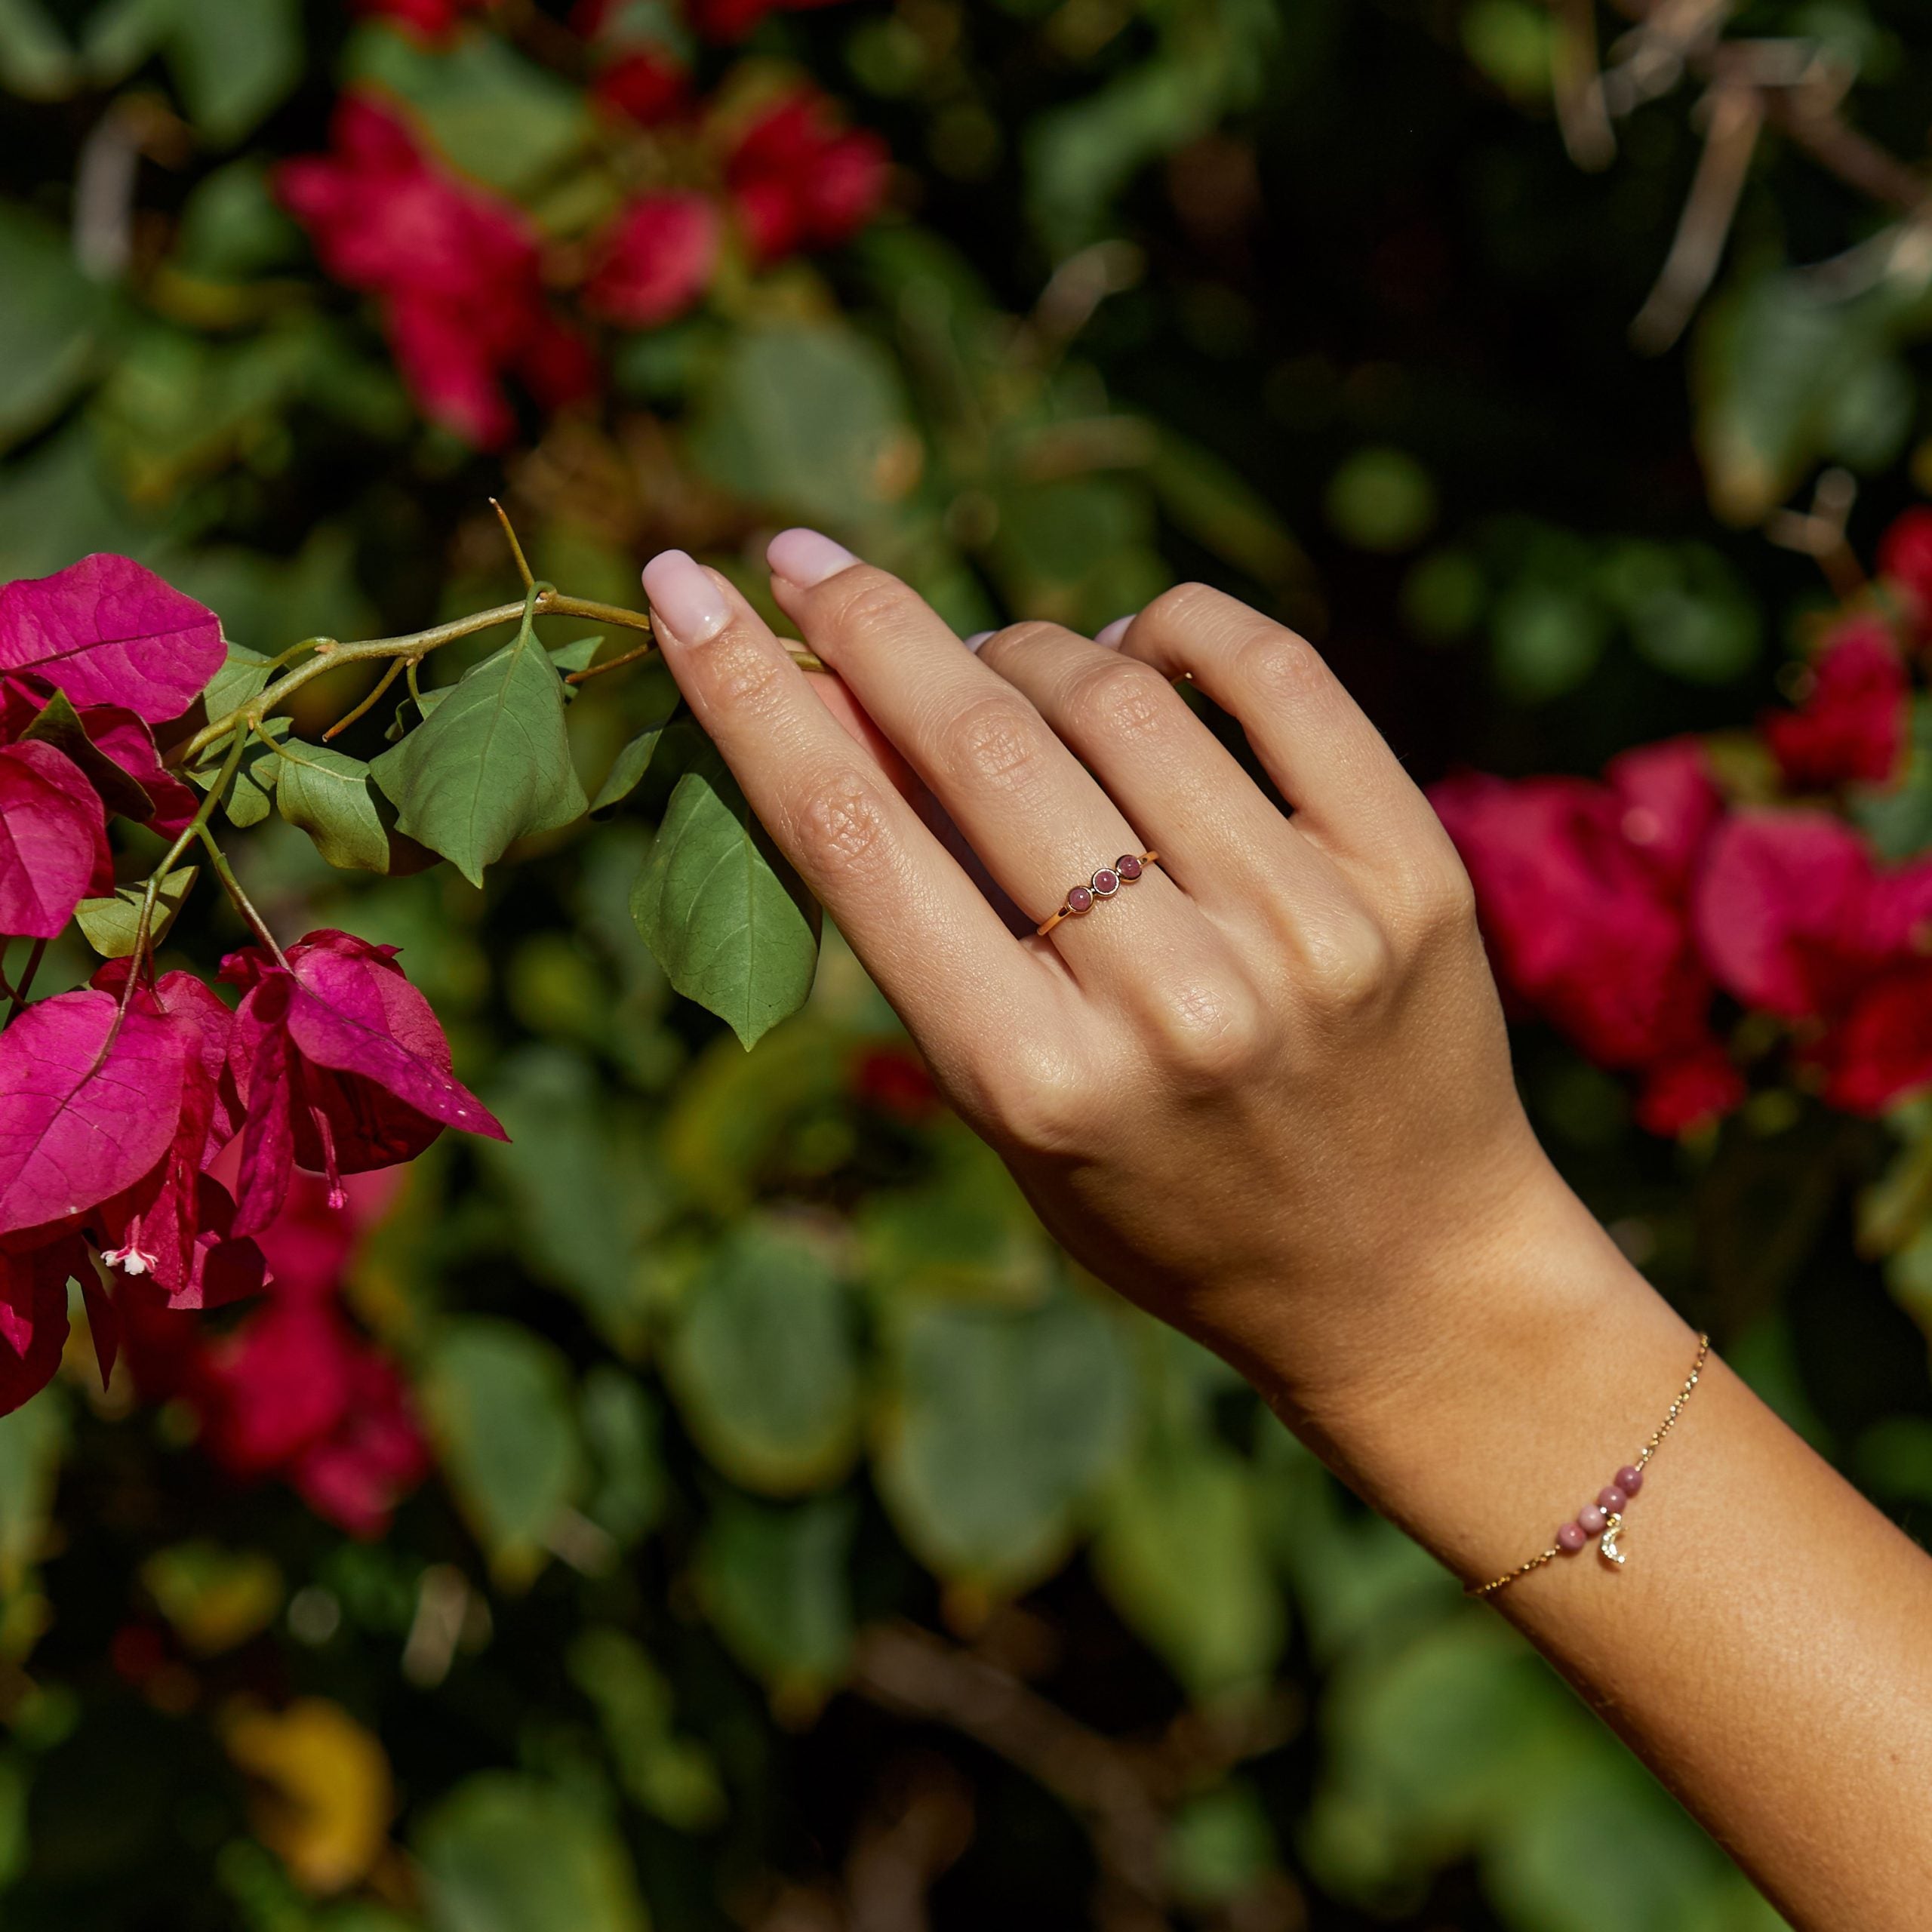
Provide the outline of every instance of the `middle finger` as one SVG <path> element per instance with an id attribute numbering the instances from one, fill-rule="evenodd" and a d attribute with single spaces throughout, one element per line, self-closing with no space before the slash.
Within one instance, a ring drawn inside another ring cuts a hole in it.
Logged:
<path id="1" fill-rule="evenodd" d="M 889 574 L 867 567 L 816 532 L 793 530 L 774 538 L 769 550 L 774 597 L 931 789 L 998 883 L 1033 923 L 1046 920 L 1095 870 L 1158 843 L 1131 823 L 1017 689 L 974 656 L 922 599 Z M 1053 937 L 1076 979 L 1144 971 L 1149 939 L 1180 945 L 1198 917 L 1175 883 L 1152 866 L 1119 905 L 1056 928 Z"/>

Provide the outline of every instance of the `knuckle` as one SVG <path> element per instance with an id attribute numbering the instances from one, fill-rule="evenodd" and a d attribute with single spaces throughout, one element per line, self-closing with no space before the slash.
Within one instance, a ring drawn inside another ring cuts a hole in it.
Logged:
<path id="1" fill-rule="evenodd" d="M 1082 670 L 1077 676 L 1066 700 L 1070 722 L 1080 734 L 1137 740 L 1145 740 L 1163 729 L 1177 701 L 1171 686 L 1161 674 L 1136 660 L 1115 658 Z"/>
<path id="2" fill-rule="evenodd" d="M 1418 947 L 1473 932 L 1477 924 L 1477 904 L 1473 885 L 1466 871 L 1453 853 L 1432 853 L 1404 864 L 1390 884 L 1392 912 L 1405 934 Z"/>
<path id="3" fill-rule="evenodd" d="M 1043 746 L 1038 716 L 1024 701 L 995 689 L 971 700 L 953 717 L 947 731 L 949 760 L 960 774 L 985 784 L 1012 791 L 1028 789 L 1038 777 Z"/>
<path id="4" fill-rule="evenodd" d="M 909 594 L 903 583 L 888 572 L 863 565 L 844 571 L 836 580 L 835 601 L 828 614 L 832 629 L 842 639 L 862 648 L 883 642 L 903 627 Z"/>
<path id="5" fill-rule="evenodd" d="M 1353 1019 L 1373 1009 L 1392 990 L 1397 976 L 1395 948 L 1380 925 L 1365 915 L 1349 914 L 1333 918 L 1305 934 L 1307 1001 L 1319 1016 L 1335 1020 Z"/>
<path id="6" fill-rule="evenodd" d="M 847 873 L 878 869 L 888 863 L 891 846 L 891 822 L 883 797 L 863 775 L 849 768 L 839 768 L 812 786 L 794 818 L 799 848 L 808 863 L 825 871 Z"/>
<path id="7" fill-rule="evenodd" d="M 982 1105 L 998 1138 L 1008 1146 L 1034 1155 L 1065 1155 L 1076 1152 L 1085 1144 L 1093 1086 L 1069 1051 L 1051 1042 L 1023 1038 L 1006 1049 L 998 1073 L 988 1080 Z"/>
<path id="8" fill-rule="evenodd" d="M 768 715 L 783 702 L 782 666 L 757 640 L 735 630 L 727 630 L 708 647 L 703 660 L 712 700 L 740 715 L 757 718 Z"/>
<path id="9" fill-rule="evenodd" d="M 1265 1016 L 1255 994 L 1232 976 L 1203 976 L 1175 983 L 1164 990 L 1153 1015 L 1151 1029 L 1156 1051 L 1171 1074 L 1180 1074 L 1190 1084 L 1212 1088 L 1232 1081 L 1253 1068 L 1263 1055 L 1266 1037 Z"/>
<path id="10" fill-rule="evenodd" d="M 1142 618 L 1160 630 L 1185 632 L 1193 629 L 1206 620 L 1220 618 L 1230 601 L 1224 594 L 1204 583 L 1190 580 L 1173 586 L 1159 594 L 1144 610 Z"/>
<path id="11" fill-rule="evenodd" d="M 1235 647 L 1232 654 L 1232 667 L 1236 680 L 1272 700 L 1291 702 L 1304 697 L 1322 680 L 1325 669 L 1312 647 L 1294 632 L 1262 620 L 1258 620 Z"/>

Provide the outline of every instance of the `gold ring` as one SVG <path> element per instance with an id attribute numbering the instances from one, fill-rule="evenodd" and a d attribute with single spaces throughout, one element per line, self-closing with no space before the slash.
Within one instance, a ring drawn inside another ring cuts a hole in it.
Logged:
<path id="1" fill-rule="evenodd" d="M 1123 884 L 1137 881 L 1149 866 L 1159 863 L 1160 854 L 1149 850 L 1138 855 L 1124 854 L 1111 865 L 1095 871 L 1088 883 L 1072 888 L 1058 911 L 1036 928 L 1036 936 L 1044 937 L 1065 918 L 1087 914 L 1097 902 L 1113 897 Z"/>

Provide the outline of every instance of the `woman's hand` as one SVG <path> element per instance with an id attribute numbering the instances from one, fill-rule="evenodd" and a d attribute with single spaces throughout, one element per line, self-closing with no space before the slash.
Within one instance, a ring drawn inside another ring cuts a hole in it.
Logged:
<path id="1" fill-rule="evenodd" d="M 844 687 L 826 703 L 728 580 L 674 552 L 644 574 L 667 661 L 758 814 L 896 1007 L 958 1111 L 1004 1155 L 1048 1228 L 1096 1275 L 1235 1361 L 1285 1409 L 1321 1426 L 1356 1384 L 1400 1382 L 1402 1338 L 1422 1338 L 1418 1301 L 1459 1291 L 1555 1183 L 1522 1117 L 1463 868 L 1429 804 L 1315 651 L 1300 637 L 1214 589 L 1187 585 L 1149 605 L 1111 648 L 1048 623 L 1016 625 L 971 651 L 906 586 L 810 531 L 788 531 L 770 546 L 774 596 Z M 1032 931 L 1099 867 L 1151 848 L 1161 861 L 1112 899 L 1036 937 Z M 1237 720 L 1293 815 L 1279 811 L 1174 687 L 1183 675 Z M 903 768 L 909 768 L 1026 921 L 1017 937 L 958 859 Z"/>
<path id="2" fill-rule="evenodd" d="M 1464 876 L 1428 805 L 1309 646 L 1212 590 L 1177 589 L 1136 617 L 1113 650 L 1045 624 L 1017 626 L 971 653 L 906 587 L 811 532 L 792 531 L 771 546 L 775 595 L 837 679 L 808 678 L 724 579 L 673 552 L 645 572 L 667 660 L 752 802 L 898 1009 L 960 1111 L 1004 1153 L 1050 1228 L 1097 1273 L 1233 1360 L 1361 1493 L 1471 1581 L 1497 1577 L 1536 1553 L 1636 1451 L 1685 1376 L 1694 1340 L 1548 1167 L 1520 1112 Z M 1921 1797 L 1932 1774 L 1931 1564 L 1712 1356 L 1624 1531 L 1631 1561 L 1609 1576 L 1589 1557 L 1549 1561 L 1495 1596 L 1807 1932 L 1900 1932 L 1924 1924 L 1932 1850 Z M 1171 687 L 1183 673 L 1236 718 L 1292 812 L 1278 811 Z M 1044 939 L 1031 934 L 1094 869 L 1151 847 L 1161 866 Z M 1016 937 L 959 858 L 959 837 L 1026 918 Z"/>

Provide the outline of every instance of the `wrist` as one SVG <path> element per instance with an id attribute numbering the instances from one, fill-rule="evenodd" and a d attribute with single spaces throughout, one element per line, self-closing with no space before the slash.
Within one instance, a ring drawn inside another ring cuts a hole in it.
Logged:
<path id="1" fill-rule="evenodd" d="M 1655 1423 L 1651 1411 L 1681 1383 L 1694 1343 L 1691 1331 L 1631 1264 L 1538 1151 L 1537 1165 L 1481 1230 L 1426 1275 L 1375 1297 L 1352 1340 L 1347 1369 L 1314 1380 L 1265 1361 L 1255 1378 L 1281 1420 L 1373 1506 L 1395 1521 L 1467 1579 L 1495 1573 L 1546 1545 L 1558 1526 L 1601 1487 L 1602 1473 L 1629 1461 Z"/>

